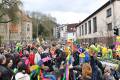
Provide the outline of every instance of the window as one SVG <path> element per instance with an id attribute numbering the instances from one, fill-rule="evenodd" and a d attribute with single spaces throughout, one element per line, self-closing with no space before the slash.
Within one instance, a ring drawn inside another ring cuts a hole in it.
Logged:
<path id="1" fill-rule="evenodd" d="M 27 24 L 28 27 L 31 25 Z"/>
<path id="2" fill-rule="evenodd" d="M 63 31 L 63 26 L 62 29 Z"/>
<path id="3" fill-rule="evenodd" d="M 111 8 L 107 9 L 107 17 L 110 17 L 112 14 Z"/>
<path id="4" fill-rule="evenodd" d="M 87 23 L 85 23 L 85 34 L 87 34 Z"/>
<path id="5" fill-rule="evenodd" d="M 110 24 L 107 24 L 107 30 L 110 31 L 112 30 L 112 23 L 108 23 Z"/>
<path id="6" fill-rule="evenodd" d="M 30 39 L 29 35 L 27 38 L 28 39 Z"/>
<path id="7" fill-rule="evenodd" d="M 97 17 L 93 18 L 93 31 L 94 33 L 97 32 L 97 22 L 96 18 Z"/>
<path id="8" fill-rule="evenodd" d="M 79 30 L 80 33 L 80 37 L 81 35 L 81 26 L 79 29 L 80 31 Z"/>
<path id="9" fill-rule="evenodd" d="M 84 35 L 84 26 L 82 24 L 82 35 Z"/>
<path id="10" fill-rule="evenodd" d="M 89 27 L 89 34 L 91 34 L 91 19 L 88 23 Z"/>
<path id="11" fill-rule="evenodd" d="M 30 31 L 30 29 L 31 28 L 27 27 L 27 31 Z"/>

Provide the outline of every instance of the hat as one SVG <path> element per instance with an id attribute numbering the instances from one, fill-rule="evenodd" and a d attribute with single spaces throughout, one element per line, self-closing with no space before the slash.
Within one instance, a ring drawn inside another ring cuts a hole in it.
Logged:
<path id="1" fill-rule="evenodd" d="M 98 52 L 98 50 L 96 46 L 95 45 L 91 45 L 90 47 L 93 51 Z"/>

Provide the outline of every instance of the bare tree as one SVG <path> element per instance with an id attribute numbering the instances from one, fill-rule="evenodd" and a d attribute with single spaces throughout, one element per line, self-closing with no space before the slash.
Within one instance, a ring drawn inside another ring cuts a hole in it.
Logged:
<path id="1" fill-rule="evenodd" d="M 53 36 L 53 29 L 56 25 L 57 27 L 56 19 L 53 17 L 52 16 L 43 14 L 39 12 L 33 12 L 29 15 L 32 17 L 33 29 L 33 37 L 35 38 L 39 36 L 42 36 L 43 38 L 47 38 L 51 39 Z"/>
<path id="2" fill-rule="evenodd" d="M 2 0 L 2 2 L 0 4 L 0 23 L 7 23 L 12 22 L 16 22 L 20 19 L 19 18 L 17 15 L 18 13 L 16 12 L 20 11 L 20 5 L 22 5 L 22 2 L 19 0 Z M 10 17 L 8 18 L 4 17 L 6 16 Z"/>

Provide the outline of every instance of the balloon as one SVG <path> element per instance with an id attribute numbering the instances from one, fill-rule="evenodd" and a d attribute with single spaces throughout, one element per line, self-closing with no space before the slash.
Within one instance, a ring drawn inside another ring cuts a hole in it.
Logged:
<path id="1" fill-rule="evenodd" d="M 108 50 L 109 56 L 108 54 L 109 59 L 112 59 L 113 58 L 112 51 L 113 50 L 109 49 Z"/>
<path id="2" fill-rule="evenodd" d="M 89 49 L 90 56 L 96 56 L 96 54 L 98 51 L 98 49 L 94 46 L 96 45 L 91 45 Z"/>
<path id="3" fill-rule="evenodd" d="M 79 55 L 80 59 L 80 63 L 83 63 L 85 60 L 85 55 L 86 54 L 82 53 Z"/>
<path id="4" fill-rule="evenodd" d="M 85 62 L 88 62 L 90 59 L 89 53 L 87 52 L 85 52 Z"/>
<path id="5" fill-rule="evenodd" d="M 65 47 L 65 51 L 66 55 L 70 54 L 70 48 L 69 47 Z"/>
<path id="6" fill-rule="evenodd" d="M 97 45 L 97 52 L 100 52 L 100 47 L 101 49 L 100 45 Z"/>
<path id="7" fill-rule="evenodd" d="M 104 48 L 103 46 L 102 51 L 103 54 L 107 54 L 108 52 L 107 48 L 105 46 Z"/>
<path id="8" fill-rule="evenodd" d="M 85 54 L 83 53 L 82 53 L 78 56 L 81 58 L 85 58 Z"/>
<path id="9" fill-rule="evenodd" d="M 82 53 L 86 50 L 83 48 L 79 48 L 78 51 L 80 53 Z"/>
<path id="10" fill-rule="evenodd" d="M 80 53 L 82 53 L 82 48 L 79 48 L 78 51 Z"/>
<path id="11" fill-rule="evenodd" d="M 102 57 L 107 58 L 108 58 L 108 49 L 105 47 L 103 47 L 102 50 Z"/>
<path id="12" fill-rule="evenodd" d="M 91 45 L 90 47 L 92 50 L 96 52 L 97 50 L 98 49 L 94 46 L 96 45 Z"/>
<path id="13" fill-rule="evenodd" d="M 33 71 L 39 69 L 39 66 L 38 65 L 34 65 L 30 67 L 30 71 Z"/>

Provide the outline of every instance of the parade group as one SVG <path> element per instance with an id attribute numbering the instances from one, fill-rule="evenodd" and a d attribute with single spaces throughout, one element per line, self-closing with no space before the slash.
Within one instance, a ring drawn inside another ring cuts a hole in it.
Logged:
<path id="1" fill-rule="evenodd" d="M 10 48 L 6 48 L 4 47 L 0 48 L 0 80 L 120 80 L 120 66 L 119 64 L 109 63 L 109 59 L 110 60 L 113 60 L 114 56 L 114 54 L 119 53 L 119 51 L 115 46 L 107 47 L 104 46 L 99 44 L 93 44 L 85 46 L 83 46 L 77 43 L 70 43 L 62 44 L 55 42 L 51 43 L 53 44 L 48 43 L 42 44 L 32 43 L 22 44 L 19 42 Z M 119 56 L 118 56 L 114 59 L 118 59 L 118 63 L 119 61 Z M 103 61 L 106 60 L 108 61 L 108 62 Z"/>

